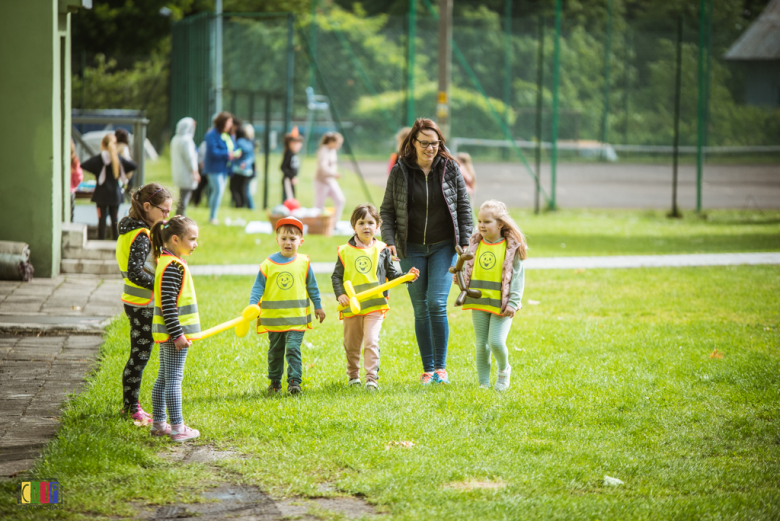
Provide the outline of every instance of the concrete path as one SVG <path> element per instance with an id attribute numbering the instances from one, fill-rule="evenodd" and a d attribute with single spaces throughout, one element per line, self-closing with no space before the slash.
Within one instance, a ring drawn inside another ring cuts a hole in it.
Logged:
<path id="1" fill-rule="evenodd" d="M 780 252 L 764 253 L 693 254 L 677 255 L 602 256 L 598 257 L 566 257 L 530 258 L 525 261 L 525 268 L 534 270 L 543 269 L 576 269 L 621 268 L 666 267 L 705 266 L 780 264 Z M 191 270 L 194 275 L 256 275 L 259 267 L 255 264 L 237 264 L 235 265 L 192 265 Z M 315 274 L 328 274 L 333 272 L 333 262 L 312 262 L 311 266 Z"/>
<path id="2" fill-rule="evenodd" d="M 17 473 L 29 470 L 42 449 L 57 432 L 59 412 L 71 393 L 78 393 L 82 388 L 85 375 L 94 367 L 102 337 L 103 328 L 122 308 L 120 299 L 122 280 L 107 280 L 86 276 L 61 276 L 51 279 L 35 279 L 30 283 L 0 281 L 0 479 L 8 479 Z"/>

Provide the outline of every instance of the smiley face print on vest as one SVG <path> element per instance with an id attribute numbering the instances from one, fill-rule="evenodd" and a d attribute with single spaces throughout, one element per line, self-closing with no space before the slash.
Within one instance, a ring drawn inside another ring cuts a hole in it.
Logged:
<path id="1" fill-rule="evenodd" d="M 488 251 L 483 253 L 479 258 L 479 262 L 481 267 L 485 270 L 489 270 L 493 268 L 496 263 L 496 258 L 493 253 Z"/>
<path id="2" fill-rule="evenodd" d="M 279 288 L 283 290 L 288 290 L 292 288 L 294 284 L 294 279 L 291 273 L 287 272 L 281 272 L 277 277 L 276 283 Z"/>
<path id="3" fill-rule="evenodd" d="M 366 274 L 370 272 L 373 266 L 372 260 L 367 256 L 359 256 L 355 261 L 355 267 L 358 272 L 362 274 Z"/>

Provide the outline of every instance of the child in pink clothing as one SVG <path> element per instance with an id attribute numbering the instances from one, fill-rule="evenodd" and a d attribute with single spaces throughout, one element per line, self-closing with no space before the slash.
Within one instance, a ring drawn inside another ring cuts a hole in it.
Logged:
<path id="1" fill-rule="evenodd" d="M 344 346 L 347 362 L 348 386 L 360 386 L 360 355 L 362 346 L 366 381 L 366 390 L 377 390 L 380 352 L 378 344 L 382 321 L 389 308 L 387 301 L 387 292 L 382 293 L 361 301 L 361 311 L 353 315 L 349 309 L 349 301 L 344 288 L 344 281 L 351 281 L 356 294 L 404 275 L 394 267 L 392 255 L 385 243 L 374 239 L 381 224 L 381 219 L 376 208 L 370 204 L 361 204 L 353 211 L 350 221 L 356 235 L 347 243 L 338 247 L 338 257 L 332 277 L 333 290 L 343 308 L 338 317 L 344 321 Z M 411 271 L 417 279 L 418 270 L 412 267 Z"/>
<path id="2" fill-rule="evenodd" d="M 346 201 L 345 197 L 337 180 L 341 177 L 338 171 L 338 159 L 337 152 L 343 144 L 343 136 L 337 132 L 327 132 L 322 138 L 317 154 L 317 163 L 314 182 L 315 194 L 315 207 L 324 210 L 326 198 L 330 197 L 335 208 L 335 223 L 339 223 Z"/>

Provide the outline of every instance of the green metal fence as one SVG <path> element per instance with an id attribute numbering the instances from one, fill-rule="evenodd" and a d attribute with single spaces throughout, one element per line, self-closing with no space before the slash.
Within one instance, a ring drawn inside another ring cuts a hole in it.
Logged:
<path id="1" fill-rule="evenodd" d="M 721 58 L 741 33 L 736 27 L 713 26 L 707 0 L 701 0 L 702 16 L 681 20 L 681 38 L 676 18 L 630 22 L 613 13 L 611 0 L 605 0 L 607 15 L 603 23 L 589 26 L 558 16 L 523 18 L 488 13 L 453 20 L 453 53 L 451 99 L 451 145 L 486 165 L 507 164 L 520 191 L 539 194 L 541 208 L 562 204 L 560 194 L 571 193 L 580 181 L 570 163 L 595 163 L 615 174 L 609 188 L 620 198 L 619 183 L 638 183 L 661 166 L 667 171 L 670 197 L 675 152 L 681 164 L 679 203 L 683 208 L 738 206 L 751 199 L 735 168 L 730 192 L 716 189 L 717 179 L 708 185 L 708 168 L 735 162 L 780 165 L 780 119 L 777 108 L 754 107 L 744 100 L 745 66 Z M 341 130 L 356 171 L 373 169 L 394 150 L 394 134 L 417 117 L 434 117 L 436 109 L 437 42 L 438 24 L 435 6 L 428 0 L 411 0 L 409 16 L 360 18 L 337 9 L 315 9 L 309 16 L 229 14 L 223 15 L 223 107 L 265 131 L 267 118 L 269 131 L 277 137 L 296 124 L 306 134 L 310 153 L 323 132 Z M 204 14 L 174 23 L 171 86 L 171 127 L 182 116 L 195 116 L 202 136 L 216 108 L 214 15 Z M 310 111 L 307 87 L 328 104 L 329 111 Z M 758 185 L 777 180 L 765 171 Z M 485 166 L 479 177 L 488 179 L 494 166 Z M 652 173 L 666 183 L 666 174 Z M 263 111 L 269 99 L 270 115 Z M 667 206 L 650 200 L 649 206 Z M 676 99 L 680 109 L 675 120 Z"/>

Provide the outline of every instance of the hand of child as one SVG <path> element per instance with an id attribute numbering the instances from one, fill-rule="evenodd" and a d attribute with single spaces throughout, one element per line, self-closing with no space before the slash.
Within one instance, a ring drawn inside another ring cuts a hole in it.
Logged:
<path id="1" fill-rule="evenodd" d="M 229 160 L 233 160 L 234 158 L 234 153 L 231 151 L 229 151 L 228 154 L 228 158 Z"/>
<path id="2" fill-rule="evenodd" d="M 193 171 L 192 173 L 194 182 L 196 183 L 200 183 L 201 179 L 201 177 L 198 171 Z"/>
<path id="3" fill-rule="evenodd" d="M 319 321 L 321 324 L 324 320 L 326 315 L 323 309 L 316 309 L 315 311 L 315 315 L 319 320 Z"/>
<path id="4" fill-rule="evenodd" d="M 174 344 L 176 348 L 177 351 L 180 351 L 182 349 L 190 347 L 193 343 L 183 335 L 181 335 L 175 340 Z"/>
<path id="5" fill-rule="evenodd" d="M 349 304 L 349 298 L 346 296 L 348 295 L 341 295 L 338 297 L 338 301 L 341 306 L 347 307 Z"/>
<path id="6" fill-rule="evenodd" d="M 293 185 L 297 185 L 298 183 L 298 179 L 297 177 L 293 177 L 291 182 L 292 182 Z"/>
<path id="7" fill-rule="evenodd" d="M 507 306 L 504 312 L 503 311 L 503 316 L 508 317 L 514 317 L 516 310 L 510 306 Z"/>
<path id="8" fill-rule="evenodd" d="M 420 272 L 419 271 L 418 269 L 413 267 L 408 272 L 414 274 L 414 279 L 413 277 L 412 282 L 416 281 L 419 277 Z"/>

